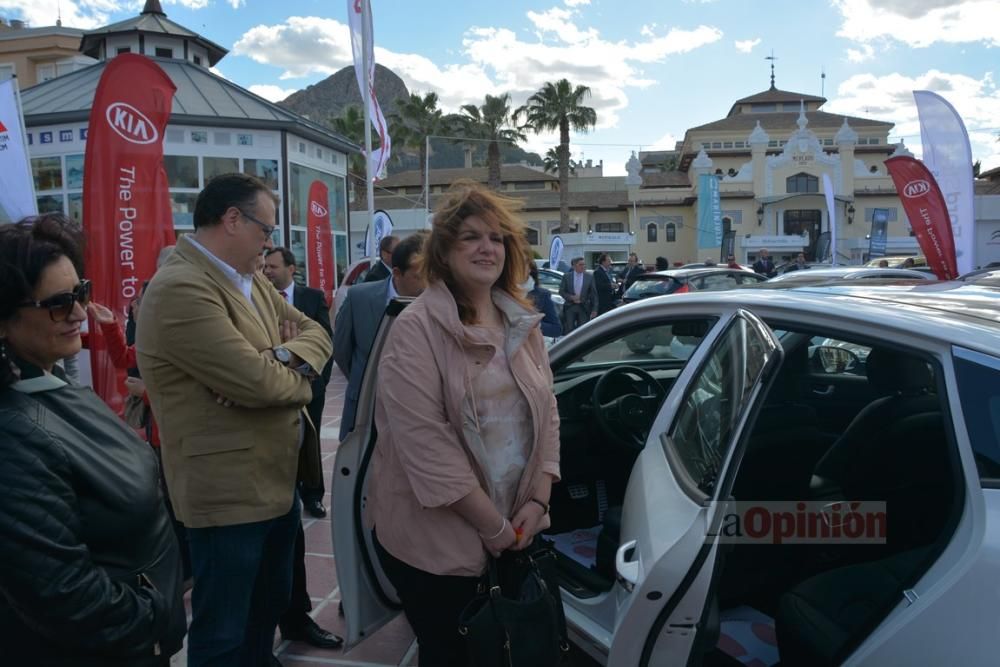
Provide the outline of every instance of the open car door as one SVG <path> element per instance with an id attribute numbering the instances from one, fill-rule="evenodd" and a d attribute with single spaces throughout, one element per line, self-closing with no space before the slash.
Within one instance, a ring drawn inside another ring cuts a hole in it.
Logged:
<path id="1" fill-rule="evenodd" d="M 346 625 L 345 648 L 353 647 L 395 617 L 401 610 L 395 591 L 381 569 L 365 519 L 367 504 L 366 495 L 370 461 L 377 437 L 373 420 L 376 388 L 378 383 L 378 364 L 371 361 L 379 359 L 389 331 L 395 319 L 409 303 L 410 299 L 394 299 L 388 306 L 373 343 L 360 390 L 354 429 L 338 447 L 332 478 L 332 510 L 330 514 L 336 567 Z"/>
<path id="2" fill-rule="evenodd" d="M 710 600 L 719 547 L 716 528 L 724 513 L 723 504 L 735 473 L 734 450 L 747 432 L 767 387 L 780 365 L 782 353 L 778 339 L 759 318 L 739 308 L 718 323 L 677 380 L 663 404 L 630 477 L 623 507 L 621 536 L 615 560 L 617 583 L 613 591 L 617 605 L 607 664 L 615 666 L 681 665 L 715 645 L 718 637 L 717 620 L 713 627 Z"/>

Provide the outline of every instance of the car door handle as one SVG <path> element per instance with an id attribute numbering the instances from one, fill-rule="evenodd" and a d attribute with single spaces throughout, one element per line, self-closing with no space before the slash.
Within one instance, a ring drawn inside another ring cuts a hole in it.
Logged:
<path id="1" fill-rule="evenodd" d="M 832 395 L 834 393 L 835 389 L 834 385 L 826 385 L 825 389 L 821 389 L 813 388 L 812 393 L 817 396 L 827 397 Z"/>
<path id="2" fill-rule="evenodd" d="M 617 578 L 618 582 L 622 585 L 625 590 L 631 592 L 639 580 L 639 560 L 626 560 L 627 555 L 634 551 L 637 544 L 637 540 L 630 540 L 619 547 L 616 553 L 615 562 Z"/>

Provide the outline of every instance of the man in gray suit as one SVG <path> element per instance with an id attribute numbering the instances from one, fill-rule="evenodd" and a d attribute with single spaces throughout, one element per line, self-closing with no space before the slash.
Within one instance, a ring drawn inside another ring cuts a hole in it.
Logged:
<path id="1" fill-rule="evenodd" d="M 559 292 L 565 301 L 563 312 L 564 324 L 564 333 L 568 333 L 596 316 L 598 298 L 593 275 L 586 271 L 583 257 L 574 257 L 571 263 L 572 271 L 563 274 Z"/>
<path id="2" fill-rule="evenodd" d="M 414 260 L 424 244 L 427 232 L 418 232 L 398 242 L 392 253 L 392 272 L 387 280 L 357 284 L 348 289 L 344 302 L 336 316 L 334 331 L 334 361 L 349 381 L 345 396 L 339 436 L 342 442 L 353 429 L 360 388 L 371 347 L 381 319 L 388 303 L 396 296 L 416 297 L 423 291 L 425 284 L 422 272 Z"/>

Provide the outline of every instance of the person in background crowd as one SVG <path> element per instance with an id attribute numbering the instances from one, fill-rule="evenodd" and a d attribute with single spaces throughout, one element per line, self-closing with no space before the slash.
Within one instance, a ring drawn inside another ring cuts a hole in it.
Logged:
<path id="1" fill-rule="evenodd" d="M 619 290 L 619 297 L 623 296 L 625 292 L 644 272 L 643 268 L 636 253 L 630 253 L 627 262 L 627 266 L 622 277 L 622 283 Z"/>
<path id="2" fill-rule="evenodd" d="M 717 266 L 717 262 L 712 258 L 710 257 L 711 258 L 706 258 L 703 263 L 705 267 L 713 267 Z"/>
<path id="3" fill-rule="evenodd" d="M 80 328 L 90 296 L 90 283 L 79 278 L 82 262 L 79 229 L 58 213 L 0 226 L 0 414 L 0 588 L 0 653 L 3 665 L 38 665 L 124 667 L 165 666 L 182 645 L 185 629 L 180 556 L 160 490 L 157 461 L 151 449 L 90 389 L 69 381 L 55 363 L 81 351 Z"/>
<path id="4" fill-rule="evenodd" d="M 769 252 L 766 248 L 761 248 L 758 253 L 758 257 L 752 266 L 753 271 L 757 273 L 771 278 L 776 275 L 776 271 L 773 259 L 770 257 Z"/>
<path id="5" fill-rule="evenodd" d="M 593 275 L 585 270 L 584 257 L 574 257 L 571 262 L 571 271 L 563 274 L 559 291 L 565 302 L 563 312 L 563 331 L 567 334 L 579 327 L 597 315 L 598 294 L 595 288 Z"/>
<path id="6" fill-rule="evenodd" d="M 305 544 L 304 529 L 300 522 L 295 538 L 291 597 L 287 608 L 279 620 L 279 625 L 283 639 L 294 641 L 302 641 L 318 648 L 337 649 L 343 644 L 342 638 L 320 627 L 309 615 L 312 605 L 307 588 L 305 561 Z M 332 339 L 329 312 L 323 292 L 317 289 L 297 285 L 294 280 L 296 266 L 294 254 L 287 248 L 277 247 L 269 250 L 264 254 L 263 274 L 281 294 L 286 302 L 320 325 Z M 319 376 L 312 381 L 312 399 L 307 410 L 314 427 L 319 431 L 322 426 L 322 416 L 332 364 L 330 359 Z M 299 480 L 299 490 L 305 511 L 317 518 L 325 517 L 327 513 L 322 501 L 325 491 L 324 481 L 320 475 L 319 484 L 311 487 Z"/>
<path id="7" fill-rule="evenodd" d="M 731 254 L 727 256 L 727 268 L 734 269 L 740 269 L 744 268 L 736 261 L 735 255 Z"/>
<path id="8" fill-rule="evenodd" d="M 522 224 L 514 215 L 516 202 L 477 184 L 467 182 L 454 185 L 439 205 L 425 249 L 424 269 L 429 287 L 399 316 L 390 331 L 380 363 L 375 419 L 378 434 L 369 496 L 376 550 L 417 637 L 420 667 L 467 666 L 468 652 L 456 629 L 460 612 L 474 597 L 489 557 L 530 546 L 538 532 L 550 525 L 548 510 L 551 485 L 559 476 L 559 422 L 546 349 L 537 323 L 541 318 L 520 294 L 531 256 Z"/>
<path id="9" fill-rule="evenodd" d="M 878 264 L 878 268 L 889 268 L 889 264 L 888 260 L 884 259 L 881 259 Z"/>
<path id="10" fill-rule="evenodd" d="M 598 266 L 593 275 L 594 279 L 594 284 L 597 296 L 597 314 L 599 315 L 610 311 L 614 306 L 615 292 L 613 279 L 610 272 L 610 268 L 612 263 L 609 253 L 601 253 L 598 260 Z"/>
<path id="11" fill-rule="evenodd" d="M 266 665 L 278 664 L 272 652 L 277 621 L 289 603 L 295 536 L 300 524 L 300 505 L 296 489 L 296 478 L 313 484 L 321 474 L 317 434 L 303 410 L 312 398 L 311 382 L 328 361 L 332 346 L 327 331 L 290 305 L 256 269 L 262 252 L 272 247 L 277 202 L 268 185 L 246 174 L 226 174 L 214 177 L 196 198 L 193 233 L 181 237 L 172 255 L 151 280 L 142 301 L 137 329 L 137 359 L 161 433 L 164 471 L 178 517 L 187 527 L 194 582 L 188 649 L 188 667 Z"/>
<path id="12" fill-rule="evenodd" d="M 665 270 L 669 270 L 669 262 L 665 257 L 659 256 L 655 260 L 655 269 L 658 271 Z"/>
<path id="13" fill-rule="evenodd" d="M 265 254 L 264 273 L 267 278 L 283 296 L 288 303 L 317 323 L 333 338 L 329 309 L 325 296 L 321 290 L 296 284 L 294 277 L 297 269 L 294 255 L 288 248 L 279 247 L 268 250 Z M 332 373 L 332 357 L 312 384 L 312 399 L 308 407 L 308 412 L 315 428 L 321 429 L 327 386 Z M 325 492 L 325 485 L 321 476 L 319 486 L 309 487 L 300 482 L 299 486 L 303 507 L 307 513 L 316 518 L 323 518 L 328 514 L 322 502 Z"/>
<path id="14" fill-rule="evenodd" d="M 906 257 L 901 264 L 901 268 L 907 268 L 907 269 L 915 267 L 915 260 L 911 257 Z"/>
<path id="15" fill-rule="evenodd" d="M 549 291 L 539 286 L 538 269 L 534 262 L 530 262 L 528 266 L 530 278 L 531 289 L 527 291 L 527 296 L 531 298 L 537 311 L 544 315 L 540 325 L 543 336 L 557 338 L 562 335 L 562 327 Z"/>
<path id="16" fill-rule="evenodd" d="M 419 255 L 427 234 L 422 231 L 406 237 L 396 245 L 392 255 L 392 277 L 384 282 L 356 285 L 347 290 L 344 303 L 337 313 L 334 337 L 334 361 L 348 380 L 340 426 L 339 439 L 343 442 L 354 426 L 360 388 L 368 360 L 369 353 L 382 317 L 389 302 L 397 296 L 416 297 L 424 290 L 425 283 L 419 260 Z"/>
<path id="17" fill-rule="evenodd" d="M 399 240 L 396 236 L 389 235 L 382 238 L 379 244 L 379 253 L 380 259 L 369 271 L 366 276 L 364 282 L 373 282 L 386 279 L 391 275 L 392 263 L 392 254 Z"/>
<path id="18" fill-rule="evenodd" d="M 805 269 L 810 268 L 806 262 L 805 254 L 803 252 L 799 252 L 794 263 L 790 264 L 784 271 L 786 273 L 793 271 Z"/>

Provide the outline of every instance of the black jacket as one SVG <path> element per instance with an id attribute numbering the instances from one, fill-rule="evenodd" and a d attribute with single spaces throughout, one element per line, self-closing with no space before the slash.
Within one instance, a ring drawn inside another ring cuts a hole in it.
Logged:
<path id="1" fill-rule="evenodd" d="M 385 265 L 381 260 L 375 260 L 374 265 L 369 271 L 365 277 L 364 282 L 372 282 L 386 279 L 391 275 L 391 271 Z"/>
<path id="2" fill-rule="evenodd" d="M 598 298 L 597 307 L 597 311 L 599 315 L 609 311 L 613 308 L 614 304 L 615 293 L 609 272 L 602 267 L 598 266 L 594 271 L 594 282 Z"/>
<path id="3" fill-rule="evenodd" d="M 161 492 L 156 455 L 88 388 L 63 381 L 63 374 L 42 375 L 38 369 L 25 367 L 19 388 L 0 388 L 0 651 L 0 664 L 72 667 L 139 667 L 156 664 L 180 649 L 186 629 L 179 552 Z"/>

